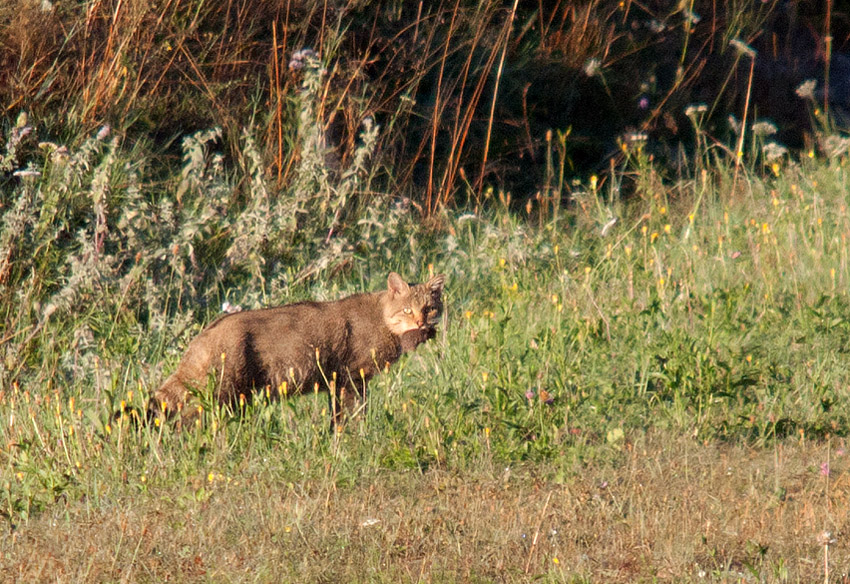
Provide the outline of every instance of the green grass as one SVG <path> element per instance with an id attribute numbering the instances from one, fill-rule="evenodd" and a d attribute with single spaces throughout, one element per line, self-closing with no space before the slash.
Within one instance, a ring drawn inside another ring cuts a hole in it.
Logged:
<path id="1" fill-rule="evenodd" d="M 611 185 L 575 187 L 576 205 L 553 219 L 533 205 L 525 218 L 492 201 L 487 212 L 444 212 L 439 230 L 418 225 L 402 207 L 365 211 L 364 221 L 341 223 L 336 247 L 321 244 L 327 225 L 293 232 L 271 214 L 267 229 L 301 242 L 290 261 L 259 239 L 234 259 L 237 220 L 260 211 L 249 205 L 217 215 L 208 189 L 225 189 L 230 177 L 200 174 L 204 162 L 186 158 L 181 207 L 139 196 L 143 174 L 120 146 L 92 142 L 85 164 L 21 181 L 7 203 L 23 205 L 24 236 L 14 238 L 3 286 L 3 366 L 0 402 L 0 510 L 7 527 L 0 541 L 0 573 L 25 581 L 282 581 L 739 581 L 810 581 L 824 577 L 822 531 L 834 533 L 827 564 L 834 576 L 848 571 L 843 518 L 850 485 L 846 479 L 848 302 L 847 157 L 786 163 L 767 177 L 743 168 L 737 178 L 720 164 L 696 180 L 641 183 L 625 203 Z M 234 417 L 208 403 L 199 425 L 186 431 L 135 422 L 153 388 L 175 367 L 182 349 L 224 299 L 249 307 L 304 298 L 331 298 L 379 286 L 391 268 L 419 280 L 432 271 L 446 272 L 446 321 L 438 337 L 371 382 L 368 410 L 340 434 L 330 435 L 324 395 L 257 404 Z M 141 219 L 140 208 L 151 217 L 180 213 L 171 223 Z M 649 165 L 634 169 L 642 178 L 654 175 Z M 4 235 L 15 216 L 4 214 Z"/>

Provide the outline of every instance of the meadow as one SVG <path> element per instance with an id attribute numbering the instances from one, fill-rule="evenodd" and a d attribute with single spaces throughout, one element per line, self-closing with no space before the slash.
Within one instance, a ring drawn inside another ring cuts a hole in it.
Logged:
<path id="1" fill-rule="evenodd" d="M 530 204 L 528 214 L 505 208 L 506 194 L 494 194 L 488 211 L 445 211 L 439 229 L 427 229 L 397 203 L 362 224 L 361 239 L 331 260 L 318 256 L 316 278 L 285 271 L 285 282 L 265 283 L 245 269 L 242 285 L 193 286 L 185 247 L 147 237 L 129 245 L 138 211 L 131 177 L 114 144 L 94 136 L 67 160 L 20 182 L 20 214 L 4 217 L 5 278 L 22 284 L 6 288 L 2 406 L 2 574 L 18 581 L 530 581 L 810 581 L 847 571 L 845 532 L 848 488 L 846 469 L 848 297 L 847 156 L 786 159 L 763 174 L 719 165 L 665 187 L 635 147 L 641 195 L 623 203 L 614 184 L 593 178 L 575 191 L 576 206 L 568 213 Z M 447 273 L 447 317 L 437 337 L 372 382 L 368 410 L 340 433 L 329 433 L 324 395 L 257 403 L 236 416 L 208 402 L 199 425 L 181 433 L 166 424 L 137 424 L 149 393 L 174 366 L 185 344 L 225 301 L 251 307 L 305 298 L 328 298 L 379 287 L 390 268 L 419 279 L 437 270 Z M 54 230 L 91 197 L 93 208 L 55 273 L 37 268 L 57 254 Z M 234 179 L 201 175 L 189 150 L 181 181 L 199 181 L 183 193 L 183 211 L 204 215 L 212 182 Z M 81 185 L 71 198 L 50 197 L 68 185 Z M 118 181 L 122 188 L 98 189 L 99 181 Z"/>
<path id="2" fill-rule="evenodd" d="M 141 69 L 76 68 L 99 72 L 66 112 L 67 128 L 55 102 L 4 119 L 0 172 L 0 580 L 24 582 L 842 582 L 850 580 L 848 529 L 850 404 L 848 263 L 850 142 L 837 132 L 810 87 L 795 98 L 815 123 L 809 146 L 793 153 L 774 143 L 772 124 L 745 124 L 721 140 L 702 105 L 686 110 L 694 138 L 677 164 L 661 161 L 651 135 L 619 140 L 605 172 L 573 172 L 569 129 L 537 135 L 541 166 L 534 195 L 476 180 L 458 161 L 469 125 L 454 134 L 450 156 L 434 147 L 425 174 L 444 178 L 434 193 L 393 161 L 389 141 L 412 113 L 371 117 L 363 99 L 339 107 L 357 113 L 345 156 L 337 157 L 325 121 L 342 76 L 328 57 L 339 48 L 328 31 L 327 50 L 288 54 L 290 74 L 250 116 L 235 107 L 227 123 L 180 134 L 163 146 L 138 132 L 139 119 L 164 111 L 131 101 L 150 86 Z M 175 367 L 188 342 L 229 303 L 246 309 L 381 289 L 392 270 L 415 282 L 445 272 L 445 315 L 436 337 L 371 381 L 368 408 L 338 431 L 330 431 L 325 394 L 258 400 L 233 413 L 201 394 L 202 415 L 190 429 L 143 419 L 148 397 Z M 123 43 L 118 25 L 82 39 L 167 64 L 153 35 Z M 237 19 L 235 40 L 217 53 L 182 49 L 182 54 L 239 63 L 225 48 L 257 49 Z M 480 79 L 496 76 L 509 36 L 477 56 L 490 62 Z M 134 120 L 125 127 L 91 121 L 110 104 Z M 192 28 L 168 2 L 157 25 Z M 75 91 L 81 88 L 57 58 L 52 74 Z M 234 87 L 196 84 L 218 98 Z M 499 3 L 484 3 L 501 31 Z M 92 31 L 109 20 L 91 8 Z M 35 66 L 20 80 L 44 83 Z M 417 72 L 422 83 L 439 65 Z M 341 92 L 349 100 L 358 75 Z M 80 50 L 80 64 L 96 54 Z"/>

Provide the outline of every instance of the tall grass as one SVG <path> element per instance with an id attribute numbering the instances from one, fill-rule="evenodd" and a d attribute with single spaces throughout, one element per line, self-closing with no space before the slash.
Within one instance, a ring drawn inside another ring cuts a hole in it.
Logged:
<path id="1" fill-rule="evenodd" d="M 721 4 L 701 0 L 668 6 L 601 0 L 583 3 L 511 4 L 489 0 L 426 3 L 340 2 L 242 1 L 219 3 L 168 1 L 157 4 L 143 1 L 62 3 L 12 0 L 0 8 L 0 94 L 8 126 L 20 110 L 31 112 L 47 139 L 74 146 L 106 123 L 131 139 L 148 143 L 160 155 L 148 163 L 169 166 L 184 135 L 221 127 L 226 160 L 239 157 L 243 128 L 250 125 L 260 154 L 276 188 L 298 181 L 293 171 L 301 162 L 301 138 L 291 131 L 299 125 L 299 109 L 291 106 L 302 90 L 300 73 L 290 68 L 293 55 L 310 46 L 325 65 L 315 110 L 323 143 L 345 167 L 355 158 L 363 121 L 369 117 L 385 130 L 377 136 L 379 190 L 397 192 L 416 202 L 421 213 L 433 216 L 441 205 L 481 199 L 487 184 L 509 185 L 516 199 L 533 198 L 546 163 L 547 131 L 560 131 L 569 137 L 564 151 L 582 173 L 611 159 L 615 138 L 632 128 L 678 143 L 678 128 L 687 126 L 681 111 L 693 100 L 707 101 L 714 124 L 739 107 L 738 60 L 728 59 L 732 39 L 756 43 L 777 60 L 787 42 L 789 55 L 812 30 L 830 30 L 796 5 L 780 11 L 778 2 Z M 784 19 L 797 13 L 801 24 L 781 34 Z M 759 111 L 769 109 L 777 100 L 760 100 Z"/>

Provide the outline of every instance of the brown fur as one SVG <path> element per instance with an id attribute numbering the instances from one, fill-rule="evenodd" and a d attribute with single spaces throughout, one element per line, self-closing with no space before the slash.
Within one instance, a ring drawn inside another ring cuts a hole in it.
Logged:
<path id="1" fill-rule="evenodd" d="M 343 411 L 351 411 L 359 398 L 365 399 L 367 382 L 377 373 L 397 360 L 401 354 L 434 337 L 436 322 L 442 311 L 443 274 L 433 277 L 426 283 L 412 286 L 404 282 L 398 274 L 390 273 L 385 291 L 356 295 L 332 302 L 301 302 L 273 308 L 240 312 L 219 317 L 190 343 L 177 369 L 155 393 L 150 405 L 152 416 L 171 415 L 182 409 L 182 419 L 191 418 L 196 410 L 185 405 L 190 392 L 205 387 L 210 374 L 215 375 L 215 395 L 220 403 L 238 404 L 240 400 L 249 400 L 255 391 L 268 390 L 273 397 L 284 397 L 313 390 L 329 391 L 333 424 L 338 421 Z"/>

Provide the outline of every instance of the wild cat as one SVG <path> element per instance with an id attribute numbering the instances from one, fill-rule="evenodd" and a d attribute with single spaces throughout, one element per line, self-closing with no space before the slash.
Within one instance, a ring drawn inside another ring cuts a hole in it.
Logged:
<path id="1" fill-rule="evenodd" d="M 400 356 L 435 336 L 435 327 L 443 309 L 442 296 L 446 276 L 439 274 L 421 284 L 409 285 L 396 272 L 388 275 L 386 290 L 358 294 L 330 302 L 299 302 L 278 307 L 225 314 L 215 320 L 190 343 L 177 369 L 155 393 L 149 405 L 149 415 L 162 418 L 179 414 L 183 423 L 193 418 L 199 410 L 186 404 L 191 392 L 206 388 L 211 374 L 215 380 L 215 397 L 220 403 L 235 405 L 260 391 L 268 391 L 272 397 L 287 397 L 315 389 L 328 392 L 332 425 L 340 422 L 345 412 L 352 412 L 358 400 L 365 400 L 367 383 L 374 375 L 398 360 Z"/>

